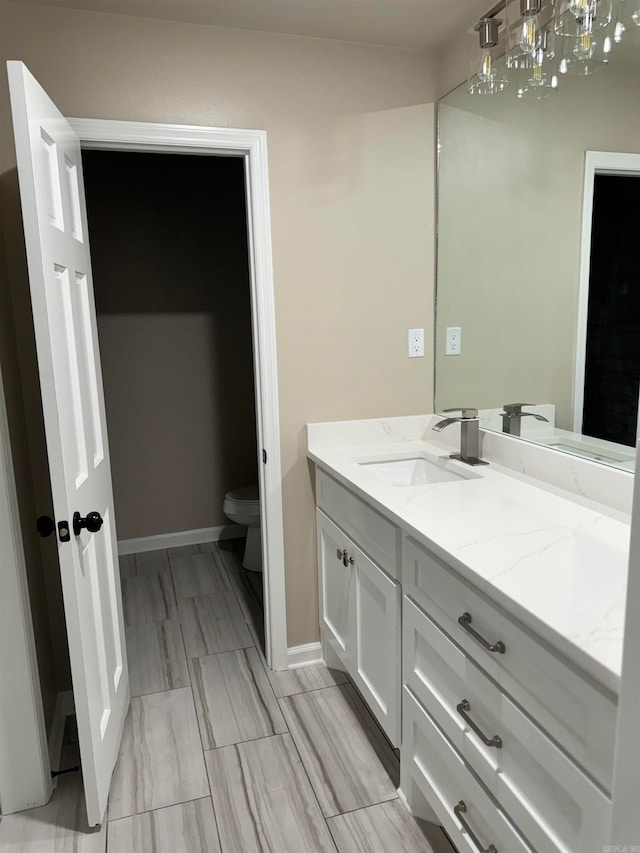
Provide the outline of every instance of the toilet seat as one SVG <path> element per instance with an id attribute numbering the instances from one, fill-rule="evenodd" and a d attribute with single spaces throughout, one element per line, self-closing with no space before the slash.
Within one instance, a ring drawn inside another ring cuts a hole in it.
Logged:
<path id="1" fill-rule="evenodd" d="M 242 562 L 243 567 L 251 571 L 262 572 L 261 534 L 260 525 L 261 518 L 259 489 L 257 485 L 253 485 L 231 490 L 226 493 L 223 505 L 223 511 L 228 518 L 235 523 L 247 527 L 247 533 L 245 547 Z"/>
<path id="2" fill-rule="evenodd" d="M 226 493 L 226 496 L 232 499 L 237 500 L 248 501 L 252 500 L 259 501 L 259 487 L 256 485 L 252 485 L 232 490 Z"/>
<path id="3" fill-rule="evenodd" d="M 223 506 L 223 511 L 230 519 L 247 526 L 258 526 L 260 521 L 260 509 L 259 490 L 257 485 L 253 485 L 232 490 L 226 493 Z"/>

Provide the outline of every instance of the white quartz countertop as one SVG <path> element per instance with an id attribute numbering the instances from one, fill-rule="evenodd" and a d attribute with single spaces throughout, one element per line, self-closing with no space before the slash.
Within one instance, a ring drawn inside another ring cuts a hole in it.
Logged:
<path id="1" fill-rule="evenodd" d="M 349 422 L 349 429 L 332 433 L 325 428 L 339 425 L 309 425 L 308 455 L 315 463 L 390 519 L 599 683 L 617 693 L 621 669 L 624 614 L 630 534 L 629 518 L 624 513 L 495 464 L 472 467 L 448 458 L 452 447 L 432 437 L 431 418 L 424 418 L 409 430 L 375 429 L 372 421 L 364 421 L 360 436 L 354 422 Z M 442 483 L 400 486 L 387 483 L 362 462 L 401 455 L 424 454 L 441 465 L 474 478 Z"/>

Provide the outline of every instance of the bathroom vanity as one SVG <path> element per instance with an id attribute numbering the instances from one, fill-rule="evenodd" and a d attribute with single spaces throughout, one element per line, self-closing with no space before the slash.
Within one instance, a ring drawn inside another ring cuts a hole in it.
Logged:
<path id="1" fill-rule="evenodd" d="M 416 815 L 441 822 L 460 851 L 602 851 L 608 832 L 629 541 L 631 474 L 489 433 L 483 434 L 483 455 L 490 465 L 472 468 L 449 458 L 457 437 L 432 432 L 437 416 L 308 425 L 308 454 L 315 463 L 321 630 L 325 660 L 346 669 L 393 745 L 400 748 L 402 794 Z M 556 484 L 540 479 L 552 469 Z"/>

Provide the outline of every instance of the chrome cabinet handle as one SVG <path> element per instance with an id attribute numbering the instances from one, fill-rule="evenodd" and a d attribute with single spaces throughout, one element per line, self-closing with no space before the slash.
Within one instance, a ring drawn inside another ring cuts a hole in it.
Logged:
<path id="1" fill-rule="evenodd" d="M 337 559 L 341 560 L 345 568 L 349 565 L 354 565 L 355 561 L 353 557 L 348 557 L 348 552 L 346 549 L 342 550 L 338 548 L 337 551 Z"/>
<path id="2" fill-rule="evenodd" d="M 482 741 L 486 745 L 490 747 L 501 748 L 502 746 L 502 738 L 496 734 L 490 740 L 471 719 L 468 715 L 470 708 L 468 700 L 464 699 L 456 706 L 456 710 L 469 726 Z"/>
<path id="3" fill-rule="evenodd" d="M 454 813 L 468 835 L 481 853 L 498 853 L 497 849 L 492 843 L 485 849 L 477 836 L 462 815 L 467 812 L 467 807 L 464 801 L 462 799 L 454 808 Z"/>
<path id="4" fill-rule="evenodd" d="M 490 652 L 495 653 L 504 654 L 506 650 L 505 644 L 500 640 L 493 644 L 490 643 L 476 631 L 471 627 L 472 617 L 470 613 L 465 612 L 457 619 L 458 623 L 486 649 Z"/>

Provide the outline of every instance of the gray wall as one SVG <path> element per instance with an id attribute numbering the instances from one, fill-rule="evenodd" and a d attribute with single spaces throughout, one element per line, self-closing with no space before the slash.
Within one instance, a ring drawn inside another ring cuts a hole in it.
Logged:
<path id="1" fill-rule="evenodd" d="M 433 359 L 407 359 L 406 329 L 421 326 L 427 330 L 426 353 L 431 353 L 429 335 L 433 327 L 434 212 L 434 132 L 435 58 L 417 51 L 193 25 L 24 4 L 2 1 L 2 59 L 23 59 L 65 115 L 265 129 L 268 136 L 280 404 L 288 642 L 292 646 L 315 641 L 319 637 L 313 488 L 305 452 L 305 423 L 311 421 L 415 414 L 432 410 Z M 14 169 L 15 157 L 5 96 L 0 122 L 0 173 Z"/>
<path id="2" fill-rule="evenodd" d="M 222 510 L 224 495 L 229 489 L 257 481 L 257 469 L 248 259 L 243 160 L 231 158 L 92 151 L 83 155 L 95 292 L 119 540 L 228 524 Z"/>

